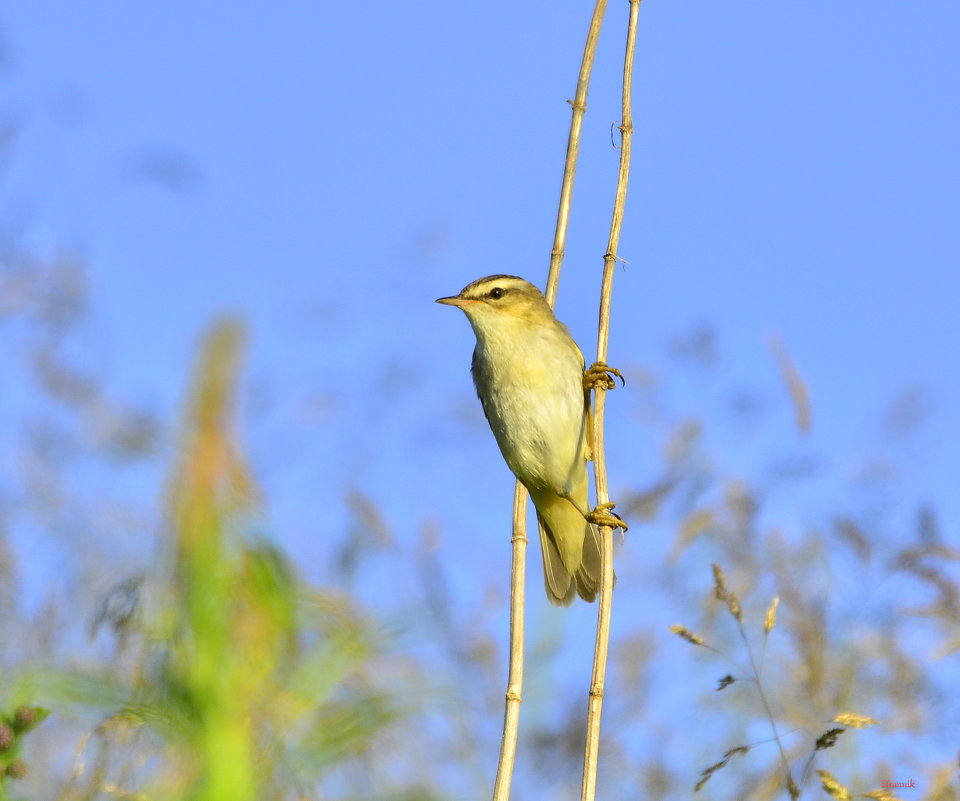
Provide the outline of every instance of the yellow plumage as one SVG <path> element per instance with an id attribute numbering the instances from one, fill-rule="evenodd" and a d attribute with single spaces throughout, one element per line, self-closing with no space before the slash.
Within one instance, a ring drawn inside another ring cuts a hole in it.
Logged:
<path id="1" fill-rule="evenodd" d="M 553 604 L 568 605 L 576 595 L 593 602 L 600 584 L 600 547 L 597 529 L 584 518 L 589 513 L 587 461 L 589 422 L 588 396 L 582 386 L 584 358 L 564 325 L 558 321 L 538 288 L 515 276 L 496 275 L 474 281 L 455 296 L 437 301 L 464 310 L 478 339 L 471 366 L 475 385 L 487 418 L 507 465 L 529 492 L 537 511 L 547 596 Z"/>

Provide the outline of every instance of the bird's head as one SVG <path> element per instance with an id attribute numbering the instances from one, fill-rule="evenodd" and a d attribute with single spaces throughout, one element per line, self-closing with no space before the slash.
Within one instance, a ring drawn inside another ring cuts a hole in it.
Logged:
<path id="1" fill-rule="evenodd" d="M 468 317 L 474 328 L 482 330 L 492 327 L 504 326 L 521 321 L 534 324 L 549 324 L 555 320 L 553 313 L 540 290 L 529 282 L 516 276 L 506 275 L 493 275 L 476 280 L 469 284 L 456 296 L 440 298 L 435 302 L 460 308 Z"/>

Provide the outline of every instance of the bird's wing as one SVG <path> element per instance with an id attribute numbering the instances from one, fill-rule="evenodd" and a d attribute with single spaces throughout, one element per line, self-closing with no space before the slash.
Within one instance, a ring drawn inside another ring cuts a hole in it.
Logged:
<path id="1" fill-rule="evenodd" d="M 585 384 L 583 388 L 584 432 L 584 445 L 583 452 L 585 461 L 593 461 L 592 445 L 593 441 L 593 418 L 591 404 L 591 390 Z M 576 349 L 579 356 L 581 376 L 581 382 L 586 368 L 586 363 L 582 352 L 571 337 L 571 341 Z M 564 325 L 564 329 L 569 337 L 569 332 Z"/>
<path id="2" fill-rule="evenodd" d="M 489 385 L 487 373 L 487 367 L 484 361 L 478 356 L 476 347 L 472 355 L 471 370 L 476 392 L 488 423 L 492 425 L 486 402 L 480 390 L 481 384 Z"/>
<path id="3" fill-rule="evenodd" d="M 593 417 L 591 403 L 591 390 L 586 386 L 583 387 L 585 427 L 584 425 L 584 457 L 586 461 L 593 461 L 593 451 L 592 447 L 593 441 Z"/>
<path id="4" fill-rule="evenodd" d="M 552 605 L 568 606 L 572 603 L 576 593 L 576 585 L 574 579 L 567 571 L 563 563 L 557 546 L 545 528 L 542 519 L 538 516 L 538 523 L 544 574 L 544 582 L 547 596 Z"/>

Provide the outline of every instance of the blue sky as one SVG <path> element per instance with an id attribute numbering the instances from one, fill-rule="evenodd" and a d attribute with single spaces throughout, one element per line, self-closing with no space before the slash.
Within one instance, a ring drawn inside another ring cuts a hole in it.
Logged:
<path id="1" fill-rule="evenodd" d="M 457 555 L 456 531 L 480 537 L 509 519 L 511 483 L 473 397 L 467 370 L 473 338 L 462 315 L 431 303 L 484 274 L 505 272 L 545 281 L 572 93 L 589 9 L 575 3 L 369 3 L 35 2 L 8 5 L 0 17 L 7 58 L 0 104 L 21 126 L 0 193 L 0 206 L 21 221 L 24 240 L 39 253 L 78 252 L 88 260 L 95 309 L 85 355 L 103 365 L 111 388 L 171 419 L 177 412 L 198 334 L 216 313 L 233 310 L 250 322 L 250 382 L 269 389 L 247 440 L 269 499 L 268 524 L 305 565 L 321 563 L 327 546 L 322 529 L 340 530 L 349 518 L 342 495 L 355 486 L 372 496 L 406 542 L 431 518 L 450 526 L 444 549 L 466 594 L 482 584 Z M 960 182 L 960 71 L 955 52 L 960 10 L 954 2 L 644 2 L 641 13 L 635 92 L 634 166 L 615 288 L 610 363 L 652 374 L 675 419 L 729 410 L 733 390 L 748 386 L 782 421 L 779 436 L 718 434 L 726 471 L 756 479 L 786 448 L 804 448 L 826 468 L 824 476 L 776 511 L 801 526 L 887 449 L 898 450 L 904 504 L 934 501 L 945 530 L 957 530 L 956 455 L 960 442 L 959 324 Z M 596 299 L 618 158 L 609 133 L 619 116 L 618 82 L 627 3 L 611 4 L 592 86 L 558 312 L 590 358 L 595 346 Z M 611 488 L 637 487 L 653 479 L 661 446 L 641 424 L 644 400 L 634 381 L 608 401 Z M 768 341 L 781 336 L 812 392 L 815 431 L 799 446 Z M 670 367 L 670 343 L 702 323 L 718 332 L 718 363 L 712 378 Z M 932 412 L 906 446 L 884 438 L 885 414 L 911 388 Z M 572 626 L 591 623 L 587 609 L 575 611 Z M 504 538 L 494 559 L 499 570 L 507 557 Z"/>
<path id="2" fill-rule="evenodd" d="M 170 409 L 196 332 L 219 309 L 246 314 L 254 331 L 254 369 L 329 388 L 322 375 L 344 357 L 356 365 L 397 355 L 407 363 L 428 362 L 432 390 L 459 391 L 471 341 L 466 327 L 428 302 L 485 273 L 507 271 L 543 281 L 584 12 L 573 4 L 362 6 L 335 4 L 319 13 L 313 4 L 166 3 L 36 3 L 10 6 L 3 19 L 8 55 L 5 106 L 23 126 L 3 194 L 41 252 L 74 248 L 89 258 L 105 354 L 125 388 Z M 780 333 L 812 388 L 819 424 L 839 447 L 857 447 L 863 415 L 878 412 L 899 387 L 918 383 L 934 396 L 941 430 L 934 443 L 957 435 L 956 384 L 951 368 L 960 338 L 951 312 L 957 295 L 958 121 L 954 106 L 959 73 L 951 49 L 958 11 L 949 3 L 879 3 L 731 4 L 643 5 L 636 83 L 636 161 L 621 255 L 631 263 L 618 276 L 611 360 L 649 362 L 671 336 L 704 319 L 722 332 L 725 372 L 751 377 L 771 370 L 766 336 Z M 570 323 L 586 352 L 593 348 L 594 304 L 573 299 L 596 290 L 617 158 L 608 130 L 618 117 L 617 78 L 623 22 L 612 8 L 593 85 L 559 315 Z M 317 347 L 293 333 L 298 314 L 316 322 Z M 946 475 L 949 449 L 929 453 L 935 475 Z"/>

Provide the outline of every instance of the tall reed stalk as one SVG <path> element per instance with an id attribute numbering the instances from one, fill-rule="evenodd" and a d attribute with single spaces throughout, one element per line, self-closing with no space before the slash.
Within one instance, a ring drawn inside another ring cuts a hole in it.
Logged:
<path id="1" fill-rule="evenodd" d="M 640 0 L 629 0 L 629 18 L 623 71 L 620 163 L 608 243 L 603 260 L 604 265 L 601 289 L 596 363 L 603 366 L 606 362 L 609 336 L 609 321 L 613 280 L 625 207 L 630 165 L 633 128 L 632 115 L 632 80 Z M 613 527 L 600 525 L 602 576 L 598 607 L 598 616 L 595 649 L 588 707 L 587 729 L 581 797 L 583 801 L 595 799 L 600 737 L 600 727 L 610 630 L 613 583 Z M 605 387 L 602 382 L 595 385 L 593 440 L 594 468 L 598 509 L 609 503 L 605 463 L 604 434 Z"/>
<path id="2" fill-rule="evenodd" d="M 519 725 L 519 715 L 522 696 L 524 637 L 526 534 L 526 511 L 527 491 L 518 480 L 515 489 L 513 518 L 510 625 L 510 653 L 504 724 L 498 767 L 493 796 L 494 801 L 505 801 L 509 798 L 515 762 Z M 564 254 L 589 83 L 607 0 L 597 0 L 591 19 L 580 68 L 575 97 L 571 102 L 572 112 L 556 225 L 545 295 L 551 307 L 555 305 Z"/>
<path id="3" fill-rule="evenodd" d="M 509 670 L 503 733 L 493 799 L 499 801 L 509 800 L 517 746 L 523 675 L 526 532 L 526 489 L 517 481 L 514 498 L 513 516 Z M 582 57 L 574 99 L 570 101 L 572 111 L 555 232 L 545 295 L 551 307 L 555 305 L 564 255 L 589 85 L 606 8 L 606 0 L 596 0 Z M 598 336 L 597 363 L 604 364 L 607 352 L 613 273 L 622 224 L 630 162 L 630 146 L 632 134 L 631 89 L 639 0 L 631 0 L 623 84 L 622 139 L 620 166 L 610 234 L 604 260 Z M 600 721 L 609 636 L 611 599 L 613 584 L 612 527 L 601 525 L 602 551 L 602 574 L 595 655 L 590 690 L 582 798 L 593 800 L 595 793 Z M 605 389 L 600 385 L 596 390 L 593 448 L 598 505 L 607 504 L 608 496 L 604 458 L 603 421 Z"/>

